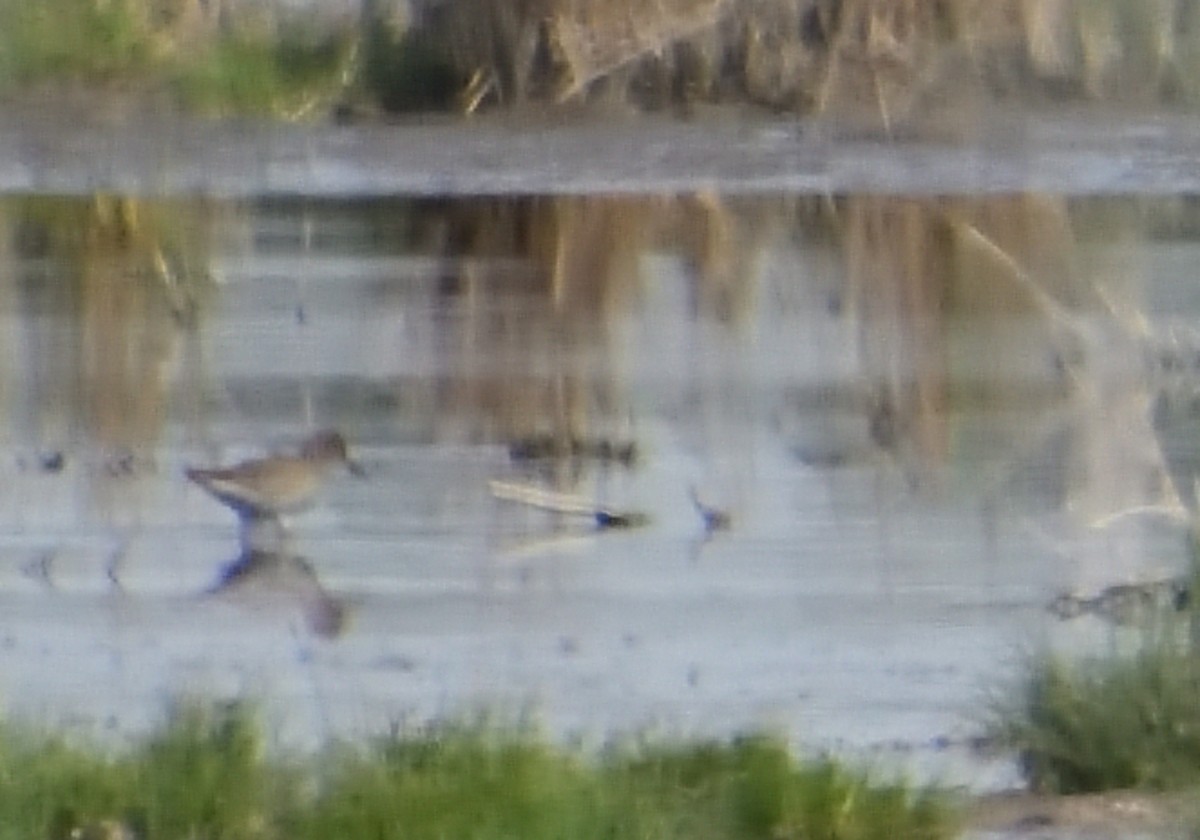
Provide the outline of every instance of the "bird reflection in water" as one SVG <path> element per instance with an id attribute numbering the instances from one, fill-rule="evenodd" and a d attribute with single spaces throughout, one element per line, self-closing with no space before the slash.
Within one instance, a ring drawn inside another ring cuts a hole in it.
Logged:
<path id="1" fill-rule="evenodd" d="M 321 638 L 331 639 L 339 637 L 347 627 L 348 610 L 345 602 L 327 591 L 318 578 L 310 562 L 303 557 L 280 550 L 270 550 L 258 547 L 244 546 L 241 554 L 222 569 L 216 582 L 204 592 L 206 596 L 226 598 L 255 606 L 272 603 L 298 610 L 310 632 Z"/>

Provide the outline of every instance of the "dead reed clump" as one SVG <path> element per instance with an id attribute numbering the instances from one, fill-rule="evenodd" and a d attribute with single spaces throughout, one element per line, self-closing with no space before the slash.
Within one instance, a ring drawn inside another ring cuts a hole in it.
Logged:
<path id="1" fill-rule="evenodd" d="M 886 130 L 923 120 L 928 113 L 962 108 L 962 104 L 1070 98 L 1109 101 L 1178 101 L 1196 95 L 1192 80 L 1200 48 L 1192 34 L 1194 13 L 1171 0 L 1132 4 L 1108 0 L 1084 3 L 1073 0 L 710 0 L 662 0 L 653 4 L 629 0 L 473 0 L 418 5 L 417 26 L 447 48 L 463 78 L 488 79 L 493 104 L 614 98 L 638 108 L 678 107 L 701 102 L 749 103 L 777 110 L 869 118 Z"/>

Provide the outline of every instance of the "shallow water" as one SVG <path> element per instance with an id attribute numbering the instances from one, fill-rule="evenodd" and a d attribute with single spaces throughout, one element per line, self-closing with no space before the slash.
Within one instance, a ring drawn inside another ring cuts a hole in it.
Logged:
<path id="1" fill-rule="evenodd" d="M 1185 567 L 1183 521 L 1195 502 L 1195 213 L 1184 195 L 1161 195 L 1160 164 L 1191 142 L 1165 121 L 1119 126 L 1100 140 L 1069 120 L 996 144 L 955 151 L 950 169 L 935 143 L 859 157 L 840 143 L 764 153 L 804 136 L 775 126 L 721 127 L 722 147 L 690 126 L 620 127 L 627 149 L 660 149 L 643 182 L 627 154 L 612 187 L 639 187 L 637 194 L 593 195 L 594 136 L 561 129 L 549 139 L 455 126 L 406 130 L 443 133 L 449 156 L 479 146 L 455 181 L 437 168 L 398 167 L 363 177 L 360 149 L 383 129 L 338 130 L 309 146 L 299 170 L 291 131 L 205 128 L 243 151 L 231 158 L 135 157 L 107 126 L 86 157 L 55 157 L 67 139 L 12 146 L 0 162 L 0 387 L 9 409 L 0 456 L 0 695 L 10 711 L 88 730 L 137 732 L 181 692 L 261 698 L 277 736 L 288 744 L 379 731 L 392 722 L 487 709 L 534 715 L 557 735 L 594 743 L 617 733 L 727 734 L 747 727 L 782 730 L 804 748 L 828 749 L 977 790 L 1008 785 L 1015 770 L 971 753 L 985 697 L 1012 675 L 1023 653 L 1046 642 L 1074 649 L 1122 643 L 1124 633 L 1091 616 L 1060 624 L 1045 606 L 1059 593 L 1169 577 Z M 226 463 L 338 426 L 368 473 L 335 477 L 314 509 L 293 520 L 288 543 L 231 586 L 217 585 L 241 552 L 236 519 L 182 476 L 195 463 Z M 597 529 L 589 517 L 505 499 L 512 487 L 571 496 L 585 510 L 648 514 L 638 529 Z M 151 183 L 167 198 L 83 196 L 98 181 L 108 187 Z M 732 528 L 708 533 L 693 498 L 730 513 Z M 393 127 L 389 149 L 415 136 L 419 161 L 439 145 Z M 1037 178 L 1011 194 L 1014 159 Z M 1071 172 L 1042 170 L 1056 153 L 1072 152 Z M 531 165 L 534 147 L 556 143 L 554 156 Z"/>

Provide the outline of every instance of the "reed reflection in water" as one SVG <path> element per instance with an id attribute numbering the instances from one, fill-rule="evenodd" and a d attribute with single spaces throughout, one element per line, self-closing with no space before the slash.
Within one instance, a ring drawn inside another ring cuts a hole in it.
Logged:
<path id="1" fill-rule="evenodd" d="M 10 337 L 3 372 L 9 408 L 5 436 L 15 446 L 15 467 L 41 473 L 78 475 L 87 501 L 59 524 L 67 529 L 95 512 L 111 523 L 136 523 L 143 502 L 138 489 L 142 477 L 153 470 L 157 449 L 168 435 L 174 388 L 190 394 L 199 371 L 187 366 L 187 338 L 210 297 L 209 250 L 221 213 L 203 202 L 149 202 L 100 194 L 90 199 L 35 197 L 7 200 L 0 208 L 3 232 L 4 333 Z M 42 501 L 16 492 L 8 516 L 50 515 L 61 503 L 39 510 Z"/>
<path id="2" fill-rule="evenodd" d="M 1175 212 L 1122 199 L 1072 200 L 1054 197 L 734 196 L 697 193 L 678 196 L 531 197 L 353 202 L 264 201 L 254 206 L 110 199 L 1 202 L 0 294 L 8 363 L 1 368 L 8 453 L 0 545 L 16 569 L 47 552 L 66 558 L 49 575 L 61 591 L 79 587 L 78 556 L 95 555 L 97 576 L 119 541 L 123 607 L 183 599 L 156 631 L 167 659 L 192 644 L 178 635 L 215 589 L 278 593 L 307 633 L 323 641 L 343 692 L 324 695 L 361 715 L 435 706 L 489 692 L 504 700 L 536 686 L 577 715 L 601 714 L 596 673 L 617 689 L 639 668 L 664 675 L 627 688 L 626 723 L 656 712 L 744 722 L 766 706 L 800 721 L 823 696 L 830 727 L 848 726 L 856 707 L 935 656 L 947 659 L 964 696 L 988 664 L 947 644 L 946 625 L 982 643 L 1009 644 L 1062 588 L 1088 592 L 1181 569 L 1186 511 L 1189 455 L 1162 398 L 1179 407 L 1193 384 L 1185 331 L 1160 329 L 1162 290 L 1172 285 L 1142 227 Z M 233 462 L 325 426 L 344 430 L 369 480 L 336 483 L 280 546 L 238 546 L 236 524 L 183 478 L 184 464 Z M 886 653 L 854 623 L 855 609 L 898 623 L 895 635 L 920 642 Z M 841 683 L 824 680 L 817 650 L 837 650 L 855 665 Z M 169 690 L 162 677 L 131 668 L 138 698 Z M 251 606 L 245 620 L 265 628 L 280 613 Z M 600 513 L 639 526 L 607 534 Z M 232 668 L 243 654 L 223 652 L 206 669 Z M 16 572 L 0 579 L 0 596 L 26 585 Z M 953 611 L 965 601 L 993 610 Z M 1200 310 L 1168 305 L 1182 319 Z M 894 677 L 875 680 L 887 660 Z"/>

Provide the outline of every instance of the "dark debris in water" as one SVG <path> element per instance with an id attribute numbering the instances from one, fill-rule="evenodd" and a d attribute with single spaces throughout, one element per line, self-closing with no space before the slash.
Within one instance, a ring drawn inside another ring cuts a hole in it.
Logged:
<path id="1" fill-rule="evenodd" d="M 1117 584 L 1106 588 L 1092 596 L 1084 596 L 1071 593 L 1063 593 L 1054 598 L 1046 608 L 1060 620 L 1068 620 L 1089 614 L 1119 625 L 1133 624 L 1157 612 L 1182 612 L 1188 609 L 1192 601 L 1190 581 L 1179 578 L 1170 578 L 1143 583 Z"/>
<path id="2" fill-rule="evenodd" d="M 615 529 L 631 529 L 645 526 L 649 524 L 650 518 L 647 514 L 636 511 L 617 511 L 605 509 L 598 509 L 594 514 L 595 524 L 600 530 Z"/>
<path id="3" fill-rule="evenodd" d="M 626 467 L 633 467 L 638 462 L 639 450 L 635 441 L 619 441 L 606 438 L 595 438 L 541 434 L 517 438 L 509 443 L 509 456 L 512 461 L 521 463 L 535 461 L 574 458 L 616 464 Z"/>

